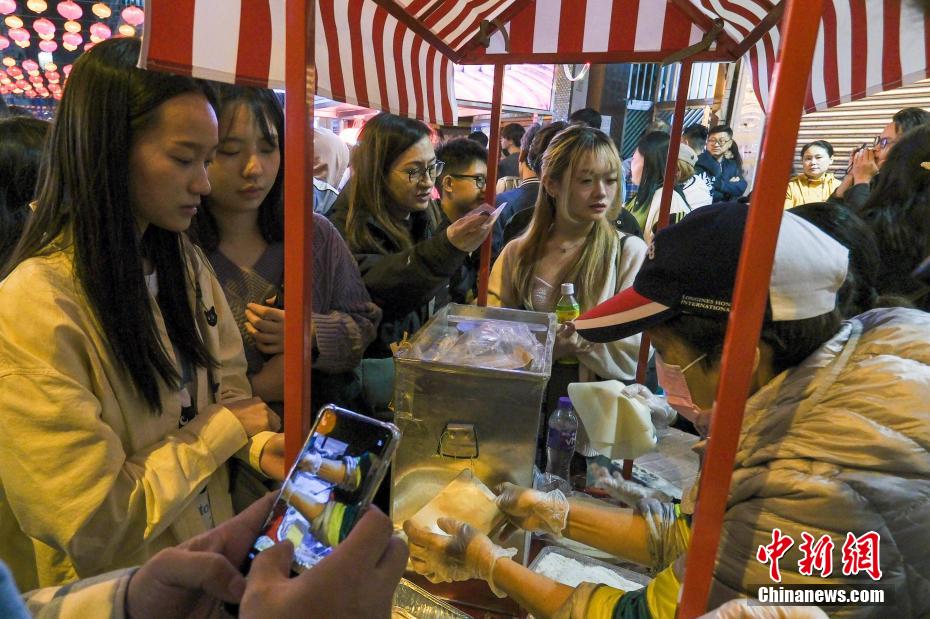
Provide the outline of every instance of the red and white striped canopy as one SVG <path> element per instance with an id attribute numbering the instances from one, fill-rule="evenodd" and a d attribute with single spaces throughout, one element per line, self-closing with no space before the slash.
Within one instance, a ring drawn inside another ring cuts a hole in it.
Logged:
<path id="1" fill-rule="evenodd" d="M 782 6 L 773 0 L 317 0 L 316 55 L 319 94 L 333 99 L 444 124 L 454 123 L 456 106 L 451 63 L 655 62 L 698 42 L 719 21 L 723 28 L 713 45 L 692 60 L 734 61 L 746 55 L 752 66 L 756 91 L 765 106 L 780 42 L 778 27 Z M 145 66 L 220 80 L 283 88 L 284 64 L 284 0 L 147 0 Z M 821 109 L 927 77 L 930 28 L 924 15 L 906 0 L 828 0 L 821 24 L 806 105 L 808 110 Z M 491 22 L 501 25 L 506 34 L 495 32 L 488 41 L 481 40 Z"/>

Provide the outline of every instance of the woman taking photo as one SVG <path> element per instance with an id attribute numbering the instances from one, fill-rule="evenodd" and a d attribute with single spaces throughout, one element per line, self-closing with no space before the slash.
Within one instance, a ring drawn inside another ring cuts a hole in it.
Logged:
<path id="1" fill-rule="evenodd" d="M 788 182 L 785 203 L 786 209 L 809 203 L 826 202 L 840 184 L 839 180 L 828 170 L 833 161 L 834 150 L 831 144 L 824 140 L 816 140 L 803 146 L 801 152 L 803 171 Z"/>
<path id="2" fill-rule="evenodd" d="M 430 198 L 434 183 L 444 164 L 436 159 L 428 127 L 418 121 L 382 112 L 367 122 L 359 136 L 359 142 L 352 155 L 353 177 L 333 207 L 330 217 L 354 254 L 371 298 L 385 312 L 378 337 L 367 349 L 365 358 L 391 358 L 390 344 L 418 330 L 432 314 L 449 302 L 449 279 L 458 271 L 468 254 L 480 247 L 494 223 L 486 208 L 479 208 L 447 227 L 441 227 L 442 211 Z"/>
<path id="3" fill-rule="evenodd" d="M 620 207 L 620 158 L 610 138 L 598 129 L 573 124 L 554 136 L 543 157 L 541 178 L 542 186 L 528 231 L 505 247 L 493 268 L 489 284 L 489 305 L 548 312 L 554 311 L 562 283 L 573 283 L 582 312 L 613 296 L 620 289 L 630 285 L 646 254 L 646 245 L 639 238 L 620 233 L 612 224 Z M 553 383 L 565 383 L 550 389 L 554 398 L 565 394 L 564 387 L 570 382 L 604 379 L 615 379 L 628 382 L 634 380 L 640 341 L 639 335 L 608 344 L 594 344 L 584 341 L 567 322 L 557 332 L 553 361 L 577 359 L 575 365 L 553 365 L 568 376 L 554 377 Z"/>
<path id="4" fill-rule="evenodd" d="M 636 196 L 628 201 L 625 207 L 636 219 L 643 233 L 643 237 L 647 244 L 651 242 L 658 226 L 661 199 L 666 167 L 666 162 L 669 145 L 669 134 L 662 132 L 650 132 L 642 136 L 634 153 L 631 165 L 631 181 L 639 186 Z M 669 223 L 674 224 L 692 210 L 676 186 L 672 193 Z"/>
<path id="5" fill-rule="evenodd" d="M 199 534 L 232 515 L 226 462 L 238 452 L 256 466 L 283 477 L 283 440 L 267 431 L 279 427 L 274 414 L 260 399 L 250 397 L 241 339 L 220 287 L 203 255 L 182 236 L 210 187 L 206 171 L 217 145 L 216 115 L 202 84 L 195 80 L 135 69 L 141 42 L 123 37 L 98 44 L 75 63 L 47 145 L 34 212 L 0 282 L 0 402 L 5 429 L 0 440 L 0 557 L 10 564 L 21 589 L 58 584 L 141 562 L 159 550 Z"/>
<path id="6" fill-rule="evenodd" d="M 212 264 L 240 330 L 248 364 L 248 374 L 254 393 L 267 401 L 279 404 L 283 399 L 283 336 L 284 310 L 272 306 L 283 300 L 284 263 L 283 177 L 283 111 L 275 94 L 270 90 L 225 86 L 218 91 L 219 148 L 208 172 L 212 190 L 194 221 L 193 233 Z M 314 354 L 314 403 L 334 402 L 347 405 L 339 388 L 351 381 L 347 375 L 359 364 L 364 350 L 373 339 L 381 311 L 371 302 L 353 258 L 330 222 L 320 215 L 314 214 L 313 254 L 314 258 L 312 334 L 311 343 Z"/>

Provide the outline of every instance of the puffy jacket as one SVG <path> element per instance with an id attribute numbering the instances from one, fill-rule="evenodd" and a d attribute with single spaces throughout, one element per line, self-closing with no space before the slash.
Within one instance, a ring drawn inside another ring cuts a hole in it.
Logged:
<path id="1" fill-rule="evenodd" d="M 758 548 L 771 544 L 774 528 L 793 538 L 793 545 L 779 561 L 782 584 L 832 585 L 837 584 L 879 585 L 892 591 L 893 606 L 821 606 L 830 616 L 843 618 L 926 617 L 930 612 L 930 347 L 930 313 L 897 308 L 873 310 L 844 323 L 841 331 L 797 367 L 780 374 L 747 401 L 708 605 L 712 609 L 732 598 L 753 595 L 758 585 L 771 584 L 769 566 L 757 560 Z M 607 605 L 615 617 L 673 617 L 679 583 L 675 559 L 687 550 L 689 536 L 675 505 L 643 502 L 638 508 L 648 521 L 653 568 L 663 571 L 647 589 L 627 594 L 591 584 L 580 586 L 560 616 L 596 616 Z M 859 537 L 872 530 L 880 535 L 879 560 L 882 576 L 877 584 L 866 574 L 843 576 L 843 547 L 849 532 Z M 828 534 L 833 543 L 833 573 L 825 578 L 815 569 L 812 576 L 800 575 L 802 531 L 818 539 Z"/>
<path id="2" fill-rule="evenodd" d="M 73 275 L 73 247 L 63 243 L 64 249 L 22 262 L 0 285 L 0 412 L 3 430 L 0 434 L 0 558 L 10 566 L 21 590 L 57 585 L 117 568 L 140 564 L 159 550 L 190 538 L 233 516 L 226 461 L 247 445 L 247 435 L 237 418 L 223 403 L 251 396 L 241 338 L 218 281 L 202 253 L 189 245 L 190 281 L 197 282 L 196 322 L 209 354 L 221 364 L 212 373 L 198 366 L 196 373 L 197 416 L 179 428 L 182 410 L 180 392 L 162 384 L 160 415 L 151 412 L 113 356 L 106 337 Z M 151 302 L 165 350 L 172 350 L 157 303 Z M 272 433 L 261 433 L 250 442 L 252 463 Z M 211 511 L 201 515 L 198 503 L 205 488 Z"/>
<path id="3" fill-rule="evenodd" d="M 372 219 L 367 223 L 373 235 L 390 253 L 384 254 L 372 248 L 349 246 L 357 262 L 364 282 L 374 302 L 384 311 L 377 339 L 369 346 L 365 354 L 366 359 L 391 357 L 390 343 L 402 340 L 405 331 L 411 335 L 421 327 L 433 313 L 448 303 L 450 280 L 461 268 L 468 255 L 453 246 L 445 233 L 441 209 L 432 202 L 426 211 L 412 214 L 410 218 L 411 232 L 415 244 L 406 251 L 394 245 L 385 231 Z M 330 214 L 330 220 L 345 239 L 351 189 L 347 188 L 338 198 Z"/>
<path id="4" fill-rule="evenodd" d="M 755 560 L 758 547 L 772 543 L 772 530 L 778 526 L 796 542 L 780 562 L 783 583 L 825 584 L 830 582 L 873 583 L 867 575 L 843 576 L 841 551 L 848 531 L 858 536 L 873 530 L 880 534 L 881 585 L 892 588 L 897 617 L 920 617 L 930 613 L 930 344 L 930 313 L 897 308 L 872 310 L 845 323 L 840 332 L 798 367 L 782 374 L 754 394 L 747 404 L 721 540 L 711 599 L 714 605 L 749 590 L 749 585 L 769 582 L 768 567 Z M 816 537 L 830 535 L 834 544 L 834 573 L 828 578 L 800 576 L 798 565 L 802 530 Z M 844 607 L 823 609 L 835 617 L 886 617 L 890 607 Z"/>

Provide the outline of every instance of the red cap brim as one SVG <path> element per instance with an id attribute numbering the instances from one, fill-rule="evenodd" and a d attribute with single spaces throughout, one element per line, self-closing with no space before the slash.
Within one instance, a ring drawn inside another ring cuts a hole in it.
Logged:
<path id="1" fill-rule="evenodd" d="M 607 343 L 635 335 L 644 329 L 664 321 L 678 313 L 676 310 L 641 295 L 635 289 L 630 287 L 580 316 L 574 323 L 579 334 L 586 340 L 597 343 Z"/>

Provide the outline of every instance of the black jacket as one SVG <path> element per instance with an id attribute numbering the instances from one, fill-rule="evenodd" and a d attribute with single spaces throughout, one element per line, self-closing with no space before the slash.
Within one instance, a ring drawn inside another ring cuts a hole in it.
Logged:
<path id="1" fill-rule="evenodd" d="M 412 214 L 409 220 L 411 235 L 416 245 L 404 251 L 392 242 L 384 230 L 372 219 L 367 223 L 371 233 L 390 253 L 384 254 L 373 248 L 349 246 L 358 264 L 364 282 L 372 299 L 384 312 L 377 339 L 366 349 L 365 358 L 382 358 L 391 356 L 390 343 L 400 341 L 405 332 L 411 336 L 439 309 L 448 303 L 450 280 L 461 268 L 468 255 L 453 246 L 446 235 L 443 215 L 438 206 L 432 203 L 426 211 Z M 329 214 L 332 222 L 345 239 L 349 204 L 349 191 L 342 191 Z"/>

